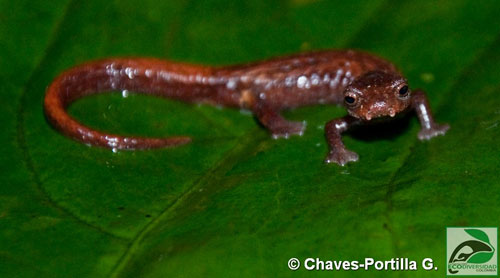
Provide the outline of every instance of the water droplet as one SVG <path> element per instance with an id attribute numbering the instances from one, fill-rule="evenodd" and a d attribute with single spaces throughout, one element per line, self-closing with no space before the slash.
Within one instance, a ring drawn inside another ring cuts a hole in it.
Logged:
<path id="1" fill-rule="evenodd" d="M 129 95 L 129 91 L 127 90 L 122 90 L 122 96 L 123 98 L 127 98 Z"/>

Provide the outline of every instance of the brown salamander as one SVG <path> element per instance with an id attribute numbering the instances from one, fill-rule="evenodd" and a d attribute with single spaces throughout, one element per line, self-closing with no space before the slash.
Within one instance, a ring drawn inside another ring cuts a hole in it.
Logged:
<path id="1" fill-rule="evenodd" d="M 376 118 L 389 118 L 414 109 L 422 126 L 417 138 L 424 140 L 446 132 L 450 126 L 435 123 L 425 93 L 420 90 L 410 91 L 406 80 L 393 64 L 377 56 L 355 50 L 333 50 L 304 53 L 237 66 L 215 67 L 195 65 L 145 58 L 112 58 L 86 63 L 68 70 L 59 75 L 48 88 L 44 103 L 47 119 L 53 126 L 64 134 L 86 144 L 116 149 L 141 149 L 180 145 L 190 142 L 191 138 L 182 136 L 162 138 L 127 137 L 98 131 L 85 126 L 68 115 L 66 108 L 74 101 L 85 96 L 107 91 L 125 90 L 197 103 L 207 103 L 251 110 L 262 125 L 268 129 L 274 138 L 301 135 L 305 129 L 305 123 L 288 121 L 280 115 L 280 111 L 301 106 L 320 104 L 343 104 L 347 109 L 349 115 L 328 122 L 324 128 L 330 150 L 324 162 L 344 165 L 349 162 L 358 160 L 358 155 L 346 149 L 340 135 L 352 126 L 367 123 Z"/>

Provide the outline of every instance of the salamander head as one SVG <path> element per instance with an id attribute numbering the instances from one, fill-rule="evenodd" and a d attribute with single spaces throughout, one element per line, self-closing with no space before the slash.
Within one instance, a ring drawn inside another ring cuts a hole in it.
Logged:
<path id="1" fill-rule="evenodd" d="M 374 118 L 388 116 L 393 117 L 398 113 L 406 109 L 410 104 L 410 91 L 405 78 L 397 74 L 378 71 L 372 71 L 358 77 L 344 90 L 344 103 L 350 115 L 356 118 L 368 121 Z"/>

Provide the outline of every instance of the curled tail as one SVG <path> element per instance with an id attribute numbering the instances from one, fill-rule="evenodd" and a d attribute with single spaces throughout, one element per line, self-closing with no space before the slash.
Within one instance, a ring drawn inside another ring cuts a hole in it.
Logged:
<path id="1" fill-rule="evenodd" d="M 144 149 L 182 145 L 190 142 L 192 138 L 185 136 L 180 136 L 161 138 L 133 137 L 110 134 L 90 128 L 80 123 L 69 115 L 66 110 L 71 103 L 80 98 L 88 95 L 116 90 L 127 90 L 147 94 L 168 97 L 193 102 L 213 98 L 214 90 L 204 82 L 211 74 L 211 68 L 207 67 L 173 63 L 152 59 L 136 58 L 138 59 L 111 59 L 92 62 L 75 67 L 59 75 L 48 88 L 45 96 L 44 105 L 45 114 L 49 122 L 63 134 L 85 144 L 110 148 L 114 150 L 119 149 Z"/>

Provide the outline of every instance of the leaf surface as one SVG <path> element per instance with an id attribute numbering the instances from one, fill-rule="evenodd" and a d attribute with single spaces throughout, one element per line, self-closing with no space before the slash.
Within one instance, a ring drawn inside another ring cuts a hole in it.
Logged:
<path id="1" fill-rule="evenodd" d="M 0 277 L 281 277 L 310 275 L 304 268 L 292 273 L 286 265 L 289 258 L 320 258 L 324 260 L 364 260 L 367 256 L 379 260 L 407 257 L 418 262 L 427 257 L 432 257 L 439 270 L 410 272 L 358 271 L 354 275 L 369 277 L 442 277 L 445 271 L 445 226 L 497 226 L 499 221 L 500 185 L 499 175 L 500 131 L 500 5 L 494 1 L 442 1 L 438 3 L 422 1 L 311 1 L 307 0 L 203 1 L 78 1 L 60 0 L 45 2 L 0 0 L 0 107 L 2 111 L 0 141 L 2 145 L 0 185 Z M 134 95 L 122 99 L 120 92 L 86 98 L 72 105 L 69 113 L 90 126 L 117 133 L 159 136 L 182 134 L 194 136 L 194 143 L 179 148 L 116 153 L 100 148 L 91 148 L 61 136 L 45 122 L 42 106 L 45 89 L 60 71 L 87 60 L 111 56 L 148 56 L 195 63 L 218 65 L 248 62 L 302 50 L 353 47 L 379 54 L 399 65 L 413 87 L 426 89 L 437 120 L 452 125 L 447 135 L 425 142 L 417 141 L 418 123 L 414 116 L 386 125 L 370 127 L 343 137 L 348 148 L 360 154 L 360 161 L 345 167 L 322 164 L 327 149 L 322 128 L 328 120 L 345 115 L 343 108 L 332 106 L 313 106 L 286 112 L 288 119 L 308 121 L 305 136 L 273 141 L 251 116 L 235 110 L 185 104 L 174 101 Z M 337 277 L 351 277 L 354 272 L 339 271 Z M 316 272 L 320 276 L 331 276 L 331 272 Z"/>

